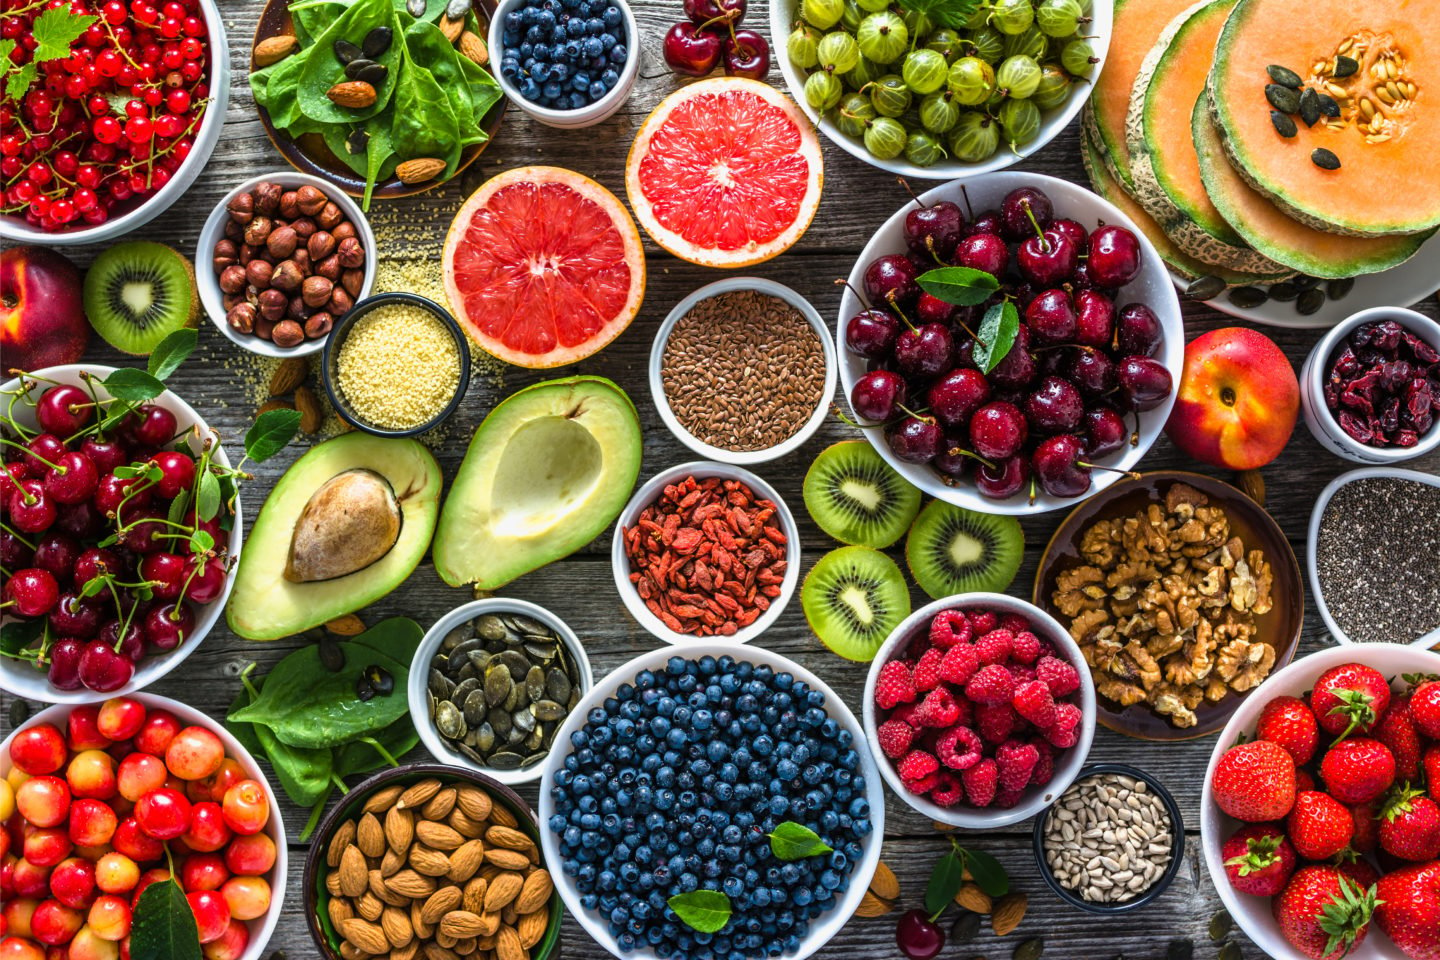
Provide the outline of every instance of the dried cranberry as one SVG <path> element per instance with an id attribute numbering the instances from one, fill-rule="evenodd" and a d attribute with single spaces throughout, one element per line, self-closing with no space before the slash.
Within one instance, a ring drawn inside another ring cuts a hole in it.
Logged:
<path id="1" fill-rule="evenodd" d="M 1399 419 L 1400 401 L 1398 397 L 1391 399 L 1382 406 L 1380 416 L 1380 429 L 1387 437 L 1399 429 Z"/>
<path id="2" fill-rule="evenodd" d="M 1368 369 L 1386 361 L 1388 358 L 1385 353 L 1372 346 L 1364 346 L 1356 350 L 1356 354 L 1357 360 L 1363 368 Z"/>
<path id="3" fill-rule="evenodd" d="M 1351 333 L 1349 337 L 1349 344 L 1356 349 L 1369 345 L 1373 338 L 1376 325 L 1372 323 L 1366 323 L 1357 326 Z"/>
<path id="4" fill-rule="evenodd" d="M 1342 349 L 1333 366 L 1332 373 L 1339 376 L 1348 377 L 1359 372 L 1360 368 L 1354 352 L 1349 345 Z"/>
<path id="5" fill-rule="evenodd" d="M 1337 383 L 1332 381 L 1326 384 L 1323 389 L 1325 402 L 1328 409 L 1334 411 L 1338 408 L 1340 394 L 1342 387 Z"/>
<path id="6" fill-rule="evenodd" d="M 1338 422 L 1342 430 L 1349 436 L 1356 441 L 1363 444 L 1370 444 L 1374 439 L 1374 433 L 1364 421 L 1348 411 L 1342 411 L 1338 417 Z"/>
<path id="7" fill-rule="evenodd" d="M 1373 344 L 1376 348 L 1387 351 L 1397 350 L 1402 334 L 1404 330 L 1398 322 L 1391 320 L 1381 322 L 1376 329 Z"/>
<path id="8" fill-rule="evenodd" d="M 1394 445 L 1399 447 L 1406 448 L 1415 446 L 1418 442 L 1419 436 L 1415 431 L 1407 429 L 1400 429 L 1396 434 L 1393 440 Z"/>

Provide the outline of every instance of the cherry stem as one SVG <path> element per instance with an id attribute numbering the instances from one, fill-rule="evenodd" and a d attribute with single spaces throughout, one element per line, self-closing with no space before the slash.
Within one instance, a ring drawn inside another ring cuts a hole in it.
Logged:
<path id="1" fill-rule="evenodd" d="M 1076 460 L 1076 464 L 1081 467 L 1088 469 L 1093 469 L 1122 474 L 1133 480 L 1137 480 L 1141 478 L 1141 474 L 1139 472 Z"/>
<path id="2" fill-rule="evenodd" d="M 63 467 L 47 460 L 43 457 L 30 450 L 27 446 L 0 436 L 0 444 L 1 444 L 25 451 L 29 456 L 44 464 L 54 472 L 63 476 L 68 472 L 68 468 Z"/>
<path id="3" fill-rule="evenodd" d="M 909 329 L 910 331 L 918 333 L 918 329 L 899 306 L 893 296 L 886 297 L 890 307 L 901 319 Z"/>
<path id="4" fill-rule="evenodd" d="M 922 412 L 912 411 L 903 404 L 897 402 L 896 407 L 903 411 L 908 415 L 913 418 L 929 424 L 935 424 L 935 418 Z"/>
<path id="5" fill-rule="evenodd" d="M 952 454 L 957 453 L 962 456 L 968 457 L 974 459 L 992 470 L 999 469 L 996 464 L 972 451 L 966 450 L 957 447 L 950 450 Z"/>
<path id="6" fill-rule="evenodd" d="M 1022 200 L 1021 205 L 1025 212 L 1027 217 L 1034 227 L 1039 238 L 1042 243 L 1042 251 L 1049 252 L 1050 245 L 1044 235 L 1044 231 L 1039 227 L 1038 222 L 1033 213 L 1033 209 L 1029 203 Z"/>
<path id="7" fill-rule="evenodd" d="M 2 522 L 0 522 L 0 529 L 9 534 L 28 549 L 35 550 L 35 544 L 27 540 L 16 531 Z"/>
<path id="8" fill-rule="evenodd" d="M 852 419 L 844 413 L 837 403 L 831 403 L 831 409 L 835 416 L 844 423 L 854 428 L 864 430 L 877 428 L 885 426 L 885 422 L 867 423 L 860 423 Z"/>
<path id="9" fill-rule="evenodd" d="M 866 309 L 870 309 L 871 305 L 862 293 L 857 289 L 845 278 L 837 278 L 833 283 L 847 288 L 860 302 Z"/>
<path id="10" fill-rule="evenodd" d="M 1132 432 L 1130 438 L 1130 445 L 1138 447 L 1140 439 L 1140 423 L 1138 410 L 1133 412 L 1135 420 L 1135 428 Z"/>
<path id="11" fill-rule="evenodd" d="M 965 204 L 969 221 L 973 223 L 975 219 L 973 209 L 966 185 L 962 184 L 960 188 Z"/>
<path id="12" fill-rule="evenodd" d="M 1037 498 L 1037 494 L 1036 481 L 1033 473 L 1029 482 L 1029 489 L 1028 504 L 1033 506 Z"/>
<path id="13" fill-rule="evenodd" d="M 925 205 L 918 196 L 914 194 L 913 190 L 909 185 L 905 178 L 896 176 L 896 179 L 919 208 L 926 209 Z"/>

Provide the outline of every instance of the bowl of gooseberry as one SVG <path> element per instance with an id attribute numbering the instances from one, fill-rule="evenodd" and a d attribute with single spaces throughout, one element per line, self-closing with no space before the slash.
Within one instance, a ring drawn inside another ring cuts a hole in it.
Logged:
<path id="1" fill-rule="evenodd" d="M 1130 474 L 1161 433 L 1173 406 L 1184 355 L 1183 317 L 1165 266 L 1147 238 L 1122 211 L 1080 186 L 1040 174 L 1005 171 L 939 186 L 907 202 L 880 227 L 860 255 L 847 281 L 837 322 L 841 381 L 854 416 L 879 454 L 916 487 L 941 500 L 981 512 L 1023 515 L 1062 509 Z"/>
<path id="2" fill-rule="evenodd" d="M 241 504 L 233 485 L 239 479 L 216 435 L 194 409 L 170 390 L 135 404 L 112 396 L 103 383 L 118 372 L 107 366 L 79 364 L 47 368 L 0 384 L 0 398 L 10 402 L 0 414 L 0 489 L 7 518 L 0 530 L 0 563 L 8 573 L 0 595 L 0 622 L 11 639 L 0 662 L 0 689 L 24 698 L 61 703 L 87 703 L 138 691 L 178 667 L 219 621 L 230 590 L 243 535 Z"/>
<path id="3" fill-rule="evenodd" d="M 207 960 L 260 960 L 281 915 L 288 859 L 280 808 L 254 757 L 233 735 L 195 708 L 168 698 L 142 693 L 93 704 L 52 706 L 33 717 L 0 744 L 0 854 L 6 854 L 7 958 L 45 957 L 58 948 L 74 957 L 114 957 L 129 944 L 133 924 L 141 915 L 153 920 L 166 912 L 167 900 L 145 890 L 172 877 L 184 902 L 168 909 L 190 909 Z"/>

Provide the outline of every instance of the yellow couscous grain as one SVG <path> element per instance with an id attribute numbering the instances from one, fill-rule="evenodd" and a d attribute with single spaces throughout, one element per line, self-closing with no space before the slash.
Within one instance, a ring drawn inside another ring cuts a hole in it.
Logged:
<path id="1" fill-rule="evenodd" d="M 385 429 L 400 430 L 416 427 L 436 417 L 457 391 L 460 374 L 459 354 L 450 329 L 429 311 L 411 304 L 388 304 L 375 309 L 354 324 L 339 351 L 337 386 L 356 414 L 369 423 Z"/>

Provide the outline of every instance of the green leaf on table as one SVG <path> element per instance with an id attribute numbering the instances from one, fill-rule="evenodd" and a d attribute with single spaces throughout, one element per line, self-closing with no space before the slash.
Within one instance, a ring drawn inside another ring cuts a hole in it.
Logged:
<path id="1" fill-rule="evenodd" d="M 163 381 L 175 371 L 193 351 L 198 341 L 198 334 L 195 329 L 183 328 L 173 332 L 165 337 L 152 352 L 147 363 L 148 372 L 156 378 Z"/>
<path id="2" fill-rule="evenodd" d="M 219 511 L 221 500 L 221 491 L 219 481 L 213 472 L 207 469 L 200 476 L 196 505 L 196 513 L 199 520 L 206 521 L 213 519 Z"/>
<path id="3" fill-rule="evenodd" d="M 135 368 L 118 368 L 101 382 L 107 391 L 112 397 L 131 404 L 140 404 L 155 398 L 165 391 L 165 386 L 161 381 L 146 371 Z"/>
<path id="4" fill-rule="evenodd" d="M 141 894 L 133 914 L 130 938 L 130 960 L 203 960 L 195 918 L 184 894 L 174 880 L 167 879 L 151 884 Z"/>
<path id="5" fill-rule="evenodd" d="M 291 409 L 276 409 L 261 414 L 247 432 L 245 439 L 246 457 L 255 462 L 263 462 L 282 450 L 298 432 L 302 416 L 299 411 Z"/>
<path id="6" fill-rule="evenodd" d="M 927 885 L 924 902 L 925 912 L 932 916 L 937 915 L 954 899 L 963 883 L 964 865 L 959 854 L 953 849 L 940 858 L 935 865 Z"/>
<path id="7" fill-rule="evenodd" d="M 984 851 L 965 849 L 963 868 L 968 869 L 974 881 L 985 893 L 993 898 L 1001 897 L 1009 892 L 1008 874 L 1005 869 L 995 857 Z"/>
<path id="8" fill-rule="evenodd" d="M 944 302 L 961 306 L 971 306 L 983 303 L 999 289 L 997 277 L 987 272 L 967 267 L 953 266 L 928 270 L 916 279 L 921 289 Z"/>
<path id="9" fill-rule="evenodd" d="M 777 825 L 774 831 L 769 834 L 771 848 L 774 855 L 782 861 L 794 861 L 830 852 L 834 849 L 827 844 L 813 831 L 801 824 L 791 821 L 786 821 Z"/>
<path id="10" fill-rule="evenodd" d="M 51 60 L 67 58 L 71 55 L 71 44 L 86 32 L 90 25 L 98 20 L 97 16 L 89 14 L 77 14 L 67 5 L 47 8 L 30 25 L 37 44 L 33 58 L 36 63 Z"/>
<path id="11" fill-rule="evenodd" d="M 667 904 L 680 920 L 693 929 L 703 933 L 716 933 L 723 929 L 730 920 L 732 909 L 729 897 L 721 891 L 700 889 L 685 893 L 677 894 L 668 899 Z"/>
<path id="12" fill-rule="evenodd" d="M 32 620 L 13 620 L 0 626 L 0 654 L 15 656 L 22 650 L 31 645 L 42 636 L 45 622 L 42 618 Z"/>
<path id="13" fill-rule="evenodd" d="M 383 620 L 356 636 L 348 638 L 349 643 L 367 647 L 402 663 L 410 664 L 425 633 L 415 621 L 404 617 L 393 617 Z"/>
<path id="14" fill-rule="evenodd" d="M 1007 300 L 1003 303 L 993 305 L 986 312 L 979 327 L 973 352 L 973 360 L 983 373 L 989 374 L 1008 354 L 1016 341 L 1019 325 L 1019 313 L 1013 302 Z"/>

